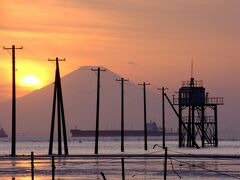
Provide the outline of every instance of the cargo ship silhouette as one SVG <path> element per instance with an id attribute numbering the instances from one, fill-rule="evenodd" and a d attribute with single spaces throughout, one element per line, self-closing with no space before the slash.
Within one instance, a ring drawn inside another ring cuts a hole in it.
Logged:
<path id="1" fill-rule="evenodd" d="M 8 137 L 8 136 L 2 127 L 0 127 L 0 138 Z"/>
<path id="2" fill-rule="evenodd" d="M 72 135 L 72 137 L 91 137 L 95 136 L 95 130 L 83 130 L 76 128 L 75 129 L 71 129 L 70 131 Z M 157 127 L 156 122 L 149 122 L 151 123 L 147 123 L 147 135 L 150 136 L 162 136 L 162 129 Z M 99 130 L 99 136 L 104 137 L 114 137 L 121 136 L 121 130 Z M 124 132 L 124 136 L 129 136 L 133 137 L 140 136 L 144 136 L 144 130 L 125 130 Z M 166 132 L 166 135 L 169 136 L 174 136 L 178 135 L 178 133 L 170 131 L 171 132 Z"/>

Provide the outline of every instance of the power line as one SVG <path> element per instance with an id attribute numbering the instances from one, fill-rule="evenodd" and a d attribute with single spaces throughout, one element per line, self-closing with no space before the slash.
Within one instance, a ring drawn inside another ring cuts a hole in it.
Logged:
<path id="1" fill-rule="evenodd" d="M 70 62 L 67 62 L 70 64 L 79 68 L 80 67 L 82 67 L 74 63 Z"/>
<path id="2" fill-rule="evenodd" d="M 34 51 L 27 49 L 29 48 L 24 47 L 26 48 L 24 48 L 26 52 L 27 52 L 31 55 L 38 58 L 39 60 L 42 59 L 40 60 L 46 62 L 44 57 L 43 57 L 39 55 L 35 52 L 32 52 Z"/>
<path id="3" fill-rule="evenodd" d="M 8 53 L 9 54 L 12 56 L 12 53 L 8 50 L 10 49 L 5 49 Z"/>
<path id="4" fill-rule="evenodd" d="M 173 165 L 173 163 L 171 157 L 169 157 L 172 169 L 172 171 L 180 178 L 178 179 L 182 179 L 182 178 L 179 174 L 175 169 Z"/>
<path id="5" fill-rule="evenodd" d="M 222 171 L 217 171 L 210 169 L 205 168 L 201 166 L 200 166 L 190 163 L 183 161 L 178 160 L 174 158 L 170 158 L 174 160 L 175 160 L 175 161 L 180 163 L 190 165 L 188 166 L 196 167 L 200 169 L 206 170 L 207 171 L 216 173 L 221 175 L 230 177 L 236 179 L 240 179 L 240 177 L 237 177 L 226 173 L 220 172 Z"/>

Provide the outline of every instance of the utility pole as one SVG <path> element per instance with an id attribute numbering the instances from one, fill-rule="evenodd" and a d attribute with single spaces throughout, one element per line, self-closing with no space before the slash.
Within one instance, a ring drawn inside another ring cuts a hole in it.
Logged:
<path id="1" fill-rule="evenodd" d="M 49 149 L 49 155 L 52 155 L 53 147 L 54 128 L 55 121 L 55 117 L 56 103 L 57 105 L 58 123 L 58 155 L 62 155 L 62 130 L 63 128 L 63 133 L 64 149 L 65 155 L 68 155 L 68 149 L 67 138 L 66 127 L 64 110 L 63 101 L 62 91 L 60 74 L 59 65 L 59 61 L 65 61 L 65 59 L 61 59 L 58 58 L 54 59 L 50 59 L 47 61 L 54 61 L 56 62 L 56 66 L 55 81 L 54 86 L 53 105 L 52 113 L 51 128 L 50 134 Z"/>
<path id="2" fill-rule="evenodd" d="M 163 140 L 162 144 L 162 148 L 165 149 L 165 90 L 168 90 L 168 88 L 167 88 L 161 87 L 163 88 L 158 88 L 158 90 L 162 91 L 162 129 L 163 127 L 162 136 L 162 140 Z"/>
<path id="3" fill-rule="evenodd" d="M 23 49 L 23 47 L 15 47 L 15 45 L 11 45 L 13 46 L 10 48 L 3 47 L 4 50 L 12 50 L 12 141 L 11 156 L 14 157 L 16 156 L 16 79 L 15 70 L 16 72 L 15 63 L 15 50 L 18 49 Z"/>
<path id="4" fill-rule="evenodd" d="M 143 91 L 144 105 L 144 148 L 147 152 L 147 115 L 146 100 L 146 86 L 151 84 L 147 83 L 143 82 L 145 83 L 139 84 L 141 83 L 137 84 L 143 86 Z"/>
<path id="5" fill-rule="evenodd" d="M 122 180 L 125 180 L 125 165 L 124 158 L 121 158 L 122 172 Z"/>
<path id="6" fill-rule="evenodd" d="M 168 148 L 167 147 L 163 148 L 165 149 L 165 153 L 164 164 L 164 180 L 168 179 L 167 178 L 167 164 L 168 152 Z"/>
<path id="7" fill-rule="evenodd" d="M 122 78 L 120 79 L 116 79 L 116 81 L 121 81 L 121 152 L 124 152 L 124 82 L 126 81 L 130 81 L 127 79 Z"/>
<path id="8" fill-rule="evenodd" d="M 99 129 L 99 114 L 100 98 L 100 74 L 102 71 L 106 71 L 106 69 L 102 69 L 99 67 L 96 69 L 91 69 L 92 71 L 97 72 L 97 99 L 96 114 L 96 123 L 95 138 L 95 154 L 98 154 L 98 145 Z"/>

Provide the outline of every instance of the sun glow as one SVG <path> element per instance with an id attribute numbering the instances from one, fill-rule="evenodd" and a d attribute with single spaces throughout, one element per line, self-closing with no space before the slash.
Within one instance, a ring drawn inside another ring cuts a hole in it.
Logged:
<path id="1" fill-rule="evenodd" d="M 46 66 L 42 63 L 37 62 L 39 61 L 34 61 L 30 59 L 19 59 L 16 63 L 16 83 L 18 87 L 18 96 L 22 96 L 34 90 L 39 89 L 45 86 L 51 82 L 52 82 L 52 78 L 51 75 L 54 74 L 54 70 L 53 68 L 49 68 L 49 66 Z"/>
<path id="2" fill-rule="evenodd" d="M 33 87 L 39 88 L 41 86 L 41 82 L 39 78 L 35 76 L 31 75 L 26 75 L 28 76 L 24 76 L 21 80 L 21 84 L 22 86 Z"/>

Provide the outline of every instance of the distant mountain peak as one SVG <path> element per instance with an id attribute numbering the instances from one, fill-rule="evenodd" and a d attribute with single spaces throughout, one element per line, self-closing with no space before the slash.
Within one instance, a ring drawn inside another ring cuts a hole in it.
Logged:
<path id="1" fill-rule="evenodd" d="M 86 65 L 84 66 L 79 67 L 79 70 L 87 70 L 96 69 L 100 67 L 102 69 L 108 69 L 102 66 Z"/>

